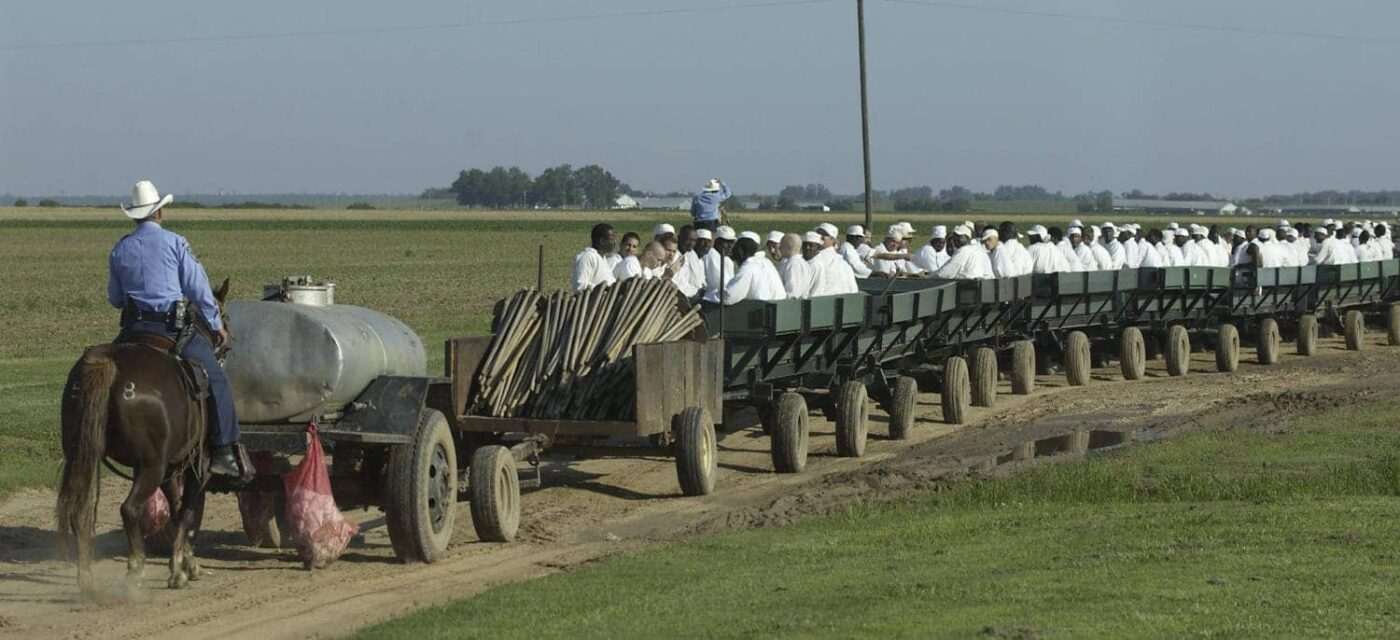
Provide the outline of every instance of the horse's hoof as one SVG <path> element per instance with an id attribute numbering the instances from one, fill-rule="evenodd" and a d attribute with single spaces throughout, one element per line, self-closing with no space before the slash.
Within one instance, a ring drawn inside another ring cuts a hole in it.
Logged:
<path id="1" fill-rule="evenodd" d="M 199 580 L 202 576 L 203 571 L 197 566 L 193 566 L 187 570 L 187 577 L 190 582 L 194 582 Z"/>
<path id="2" fill-rule="evenodd" d="M 184 572 L 177 572 L 171 576 L 168 582 L 168 587 L 171 589 L 182 589 L 189 581 L 188 577 L 186 576 Z"/>

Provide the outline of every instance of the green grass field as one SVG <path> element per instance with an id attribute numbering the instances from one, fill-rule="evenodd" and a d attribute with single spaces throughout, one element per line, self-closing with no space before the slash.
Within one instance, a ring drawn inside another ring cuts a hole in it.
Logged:
<path id="1" fill-rule="evenodd" d="M 516 289 L 535 286 L 538 249 L 543 244 L 546 288 L 566 284 L 573 255 L 587 244 L 589 228 L 602 219 L 646 235 L 657 221 L 684 223 L 684 212 L 611 212 L 549 211 L 539 212 L 384 210 L 226 211 L 173 209 L 166 226 L 188 238 L 213 279 L 231 278 L 233 298 L 260 296 L 262 285 L 292 274 L 311 274 L 338 282 L 337 301 L 366 306 L 397 316 L 419 332 L 428 346 L 430 366 L 440 366 L 442 340 L 450 335 L 486 332 L 492 303 Z M 106 260 L 111 246 L 132 227 L 115 209 L 0 209 L 0 253 L 7 261 L 0 283 L 0 315 L 6 330 L 0 347 L 0 495 L 20 487 L 50 485 L 56 480 L 59 456 L 57 436 L 59 393 L 65 374 L 84 346 L 111 339 L 116 332 L 116 312 L 105 302 Z M 899 219 L 914 222 L 925 239 L 931 225 L 965 220 L 1064 223 L 1079 215 L 1071 213 L 978 212 L 964 215 L 879 214 L 874 227 L 881 230 Z M 734 222 L 739 229 L 805 231 L 823 220 L 845 225 L 862 221 L 861 213 L 836 214 L 740 212 Z M 1225 224 L 1244 221 L 1210 217 Z"/>
<path id="2" fill-rule="evenodd" d="M 1273 424 L 1269 433 L 1241 430 L 1209 431 L 1122 451 L 1079 464 L 1042 466 L 1006 480 L 971 482 L 894 505 L 855 507 L 841 516 L 808 519 L 794 526 L 690 540 L 609 560 L 566 574 L 494 589 L 479 596 L 369 628 L 358 636 L 365 639 L 490 638 L 850 637 L 1045 638 L 1295 638 L 1400 636 L 1400 608 L 1394 596 L 1400 561 L 1395 542 L 1400 524 L 1400 434 L 1393 426 L 1400 400 Z"/>

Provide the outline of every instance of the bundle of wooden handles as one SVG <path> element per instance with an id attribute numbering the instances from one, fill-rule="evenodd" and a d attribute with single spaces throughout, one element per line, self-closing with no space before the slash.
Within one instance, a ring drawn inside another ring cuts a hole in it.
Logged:
<path id="1" fill-rule="evenodd" d="M 702 324 L 698 307 L 688 307 L 675 287 L 667 280 L 633 278 L 626 281 L 579 292 L 557 291 L 546 296 L 535 290 L 521 290 L 499 304 L 494 323 L 494 337 L 477 378 L 477 395 L 469 410 L 470 414 L 497 417 L 526 417 L 556 419 L 625 420 L 635 419 L 635 366 L 631 348 L 638 344 L 675 341 L 689 335 Z"/>

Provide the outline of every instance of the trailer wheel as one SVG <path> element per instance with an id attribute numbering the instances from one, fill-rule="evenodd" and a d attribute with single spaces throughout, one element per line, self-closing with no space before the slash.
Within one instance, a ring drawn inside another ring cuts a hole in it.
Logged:
<path id="1" fill-rule="evenodd" d="M 1141 330 L 1136 327 L 1126 327 L 1120 337 L 1120 366 L 1124 380 L 1138 380 L 1143 378 L 1145 374 L 1146 352 L 1146 347 Z"/>
<path id="2" fill-rule="evenodd" d="M 839 389 L 838 414 L 836 424 L 836 438 L 838 455 L 844 457 L 861 457 L 864 453 L 868 432 L 867 391 L 864 384 L 858 381 L 851 380 L 842 384 Z"/>
<path id="3" fill-rule="evenodd" d="M 1166 362 L 1169 375 L 1174 376 L 1183 376 L 1189 371 L 1190 346 L 1189 333 L 1183 325 L 1172 325 L 1169 330 L 1166 353 Z"/>
<path id="4" fill-rule="evenodd" d="M 1223 323 L 1218 327 L 1215 354 L 1216 365 L 1219 372 L 1231 373 L 1237 370 L 1239 359 L 1240 342 L 1238 328 L 1231 323 Z"/>
<path id="5" fill-rule="evenodd" d="M 1012 393 L 1016 395 L 1028 395 L 1034 392 L 1036 371 L 1036 352 L 1034 343 L 1028 340 L 1023 340 L 1013 343 L 1012 354 L 1012 373 L 1011 377 Z"/>
<path id="6" fill-rule="evenodd" d="M 965 423 L 967 407 L 971 404 L 971 396 L 969 375 L 966 360 L 959 356 L 954 356 L 947 359 L 945 365 L 941 396 L 941 403 L 945 422 L 951 424 L 961 424 Z"/>
<path id="7" fill-rule="evenodd" d="M 1297 351 L 1298 355 L 1307 356 L 1315 355 L 1318 338 L 1318 332 L 1319 326 L 1316 316 L 1312 314 L 1304 314 L 1299 318 L 1298 325 Z"/>
<path id="8" fill-rule="evenodd" d="M 1073 331 L 1068 334 L 1065 345 L 1065 363 L 1068 383 L 1073 386 L 1080 386 L 1087 385 L 1090 380 L 1091 362 L 1090 343 L 1086 334 L 1080 331 Z"/>
<path id="9" fill-rule="evenodd" d="M 770 453 L 775 470 L 780 473 L 797 473 L 803 470 L 807 461 L 809 432 L 808 419 L 808 409 L 805 397 L 796 392 L 785 392 L 779 398 L 772 412 L 775 417 L 770 443 Z"/>
<path id="10" fill-rule="evenodd" d="M 914 424 L 918 389 L 917 382 L 910 376 L 901 376 L 896 379 L 890 410 L 889 437 L 896 440 L 906 440 Z"/>
<path id="11" fill-rule="evenodd" d="M 676 464 L 679 483 L 684 495 L 689 496 L 707 495 L 713 491 L 717 469 L 717 444 L 713 423 L 706 410 L 700 407 L 688 407 L 675 418 L 676 442 Z"/>
<path id="12" fill-rule="evenodd" d="M 434 562 L 443 556 L 451 538 L 456 514 L 457 480 L 456 449 L 446 418 L 437 410 L 424 409 L 412 443 L 392 447 L 389 456 L 384 508 L 389 536 L 397 558 L 405 562 Z"/>
<path id="13" fill-rule="evenodd" d="M 1362 350 L 1365 332 L 1364 319 L 1361 311 L 1357 310 L 1351 310 L 1346 312 L 1344 319 L 1344 333 L 1346 350 L 1358 351 Z"/>
<path id="14" fill-rule="evenodd" d="M 1387 337 L 1389 346 L 1400 346 L 1400 303 L 1390 303 L 1387 308 Z"/>
<path id="15" fill-rule="evenodd" d="M 1265 365 L 1278 364 L 1280 357 L 1280 334 L 1278 325 L 1276 320 L 1272 318 L 1264 318 L 1260 323 L 1258 334 L 1257 353 L 1259 363 Z"/>
<path id="16" fill-rule="evenodd" d="M 988 407 L 994 406 L 997 394 L 998 374 L 998 366 L 996 352 L 990 348 L 983 347 L 975 350 L 973 355 L 972 396 L 972 402 L 973 406 Z"/>
<path id="17" fill-rule="evenodd" d="M 469 473 L 470 507 L 474 528 L 480 540 L 491 542 L 510 542 L 515 538 L 520 522 L 520 493 L 519 476 L 513 456 L 508 448 L 497 444 L 478 448 L 472 457 Z"/>

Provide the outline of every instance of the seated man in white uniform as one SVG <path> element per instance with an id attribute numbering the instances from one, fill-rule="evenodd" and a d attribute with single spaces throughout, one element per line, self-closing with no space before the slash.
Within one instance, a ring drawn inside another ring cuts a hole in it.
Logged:
<path id="1" fill-rule="evenodd" d="M 817 238 L 821 244 L 811 243 L 814 234 L 809 233 L 804 239 L 803 253 L 812 269 L 812 285 L 808 296 L 813 298 L 821 296 L 853 294 L 859 292 L 854 274 L 849 266 L 837 253 L 832 241 L 833 237 L 828 234 L 819 234 Z"/>
<path id="2" fill-rule="evenodd" d="M 947 230 L 944 225 L 936 225 L 932 230 L 930 241 L 926 244 L 912 257 L 912 261 L 917 268 L 928 274 L 932 274 L 942 267 L 951 258 L 946 250 Z"/>
<path id="3" fill-rule="evenodd" d="M 902 275 L 916 275 L 923 272 L 909 260 L 904 258 L 903 227 L 899 225 L 894 225 L 889 228 L 880 248 L 872 252 L 872 275 L 882 277 L 896 277 Z"/>
<path id="4" fill-rule="evenodd" d="M 1032 261 L 1032 273 L 1045 274 L 1067 272 L 1072 270 L 1064 255 L 1051 239 L 1046 228 L 1041 225 L 1034 225 L 1028 233 L 1028 245 L 1027 249 Z"/>
<path id="5" fill-rule="evenodd" d="M 721 225 L 715 231 L 714 247 L 703 257 L 705 270 L 705 286 L 704 301 L 718 303 L 721 284 L 727 281 L 738 270 L 728 254 L 738 239 L 733 229 L 729 226 Z"/>
<path id="6" fill-rule="evenodd" d="M 800 299 L 809 297 L 813 279 L 813 268 L 803 254 L 803 237 L 792 233 L 784 235 L 779 247 L 783 258 L 777 267 L 788 297 Z M 821 237 L 814 232 L 808 232 L 809 240 L 814 246 L 813 255 L 821 247 Z"/>
<path id="7" fill-rule="evenodd" d="M 856 277 L 861 278 L 870 277 L 871 269 L 865 262 L 865 257 L 869 252 L 869 248 L 866 244 L 866 231 L 859 225 L 851 225 L 847 231 L 846 242 L 842 244 L 839 250 L 840 256 L 851 268 Z"/>
<path id="8" fill-rule="evenodd" d="M 606 257 L 614 250 L 616 236 L 612 225 L 601 223 L 593 227 L 591 233 L 591 244 L 575 257 L 570 283 L 571 290 L 575 292 L 583 291 L 595 286 L 611 284 L 615 281 L 613 270 Z"/>
<path id="9" fill-rule="evenodd" d="M 935 273 L 934 277 L 942 279 L 991 279 L 995 277 L 989 256 L 985 250 L 975 250 L 971 237 L 971 229 L 963 225 L 958 225 L 953 231 L 951 242 L 953 253 L 949 261 Z"/>
<path id="10" fill-rule="evenodd" d="M 733 250 L 734 258 L 740 265 L 739 270 L 725 286 L 723 294 L 724 305 L 732 305 L 745 300 L 773 301 L 786 299 L 786 292 L 782 280 L 773 264 L 759 248 L 758 242 L 748 236 L 738 240 Z"/>

